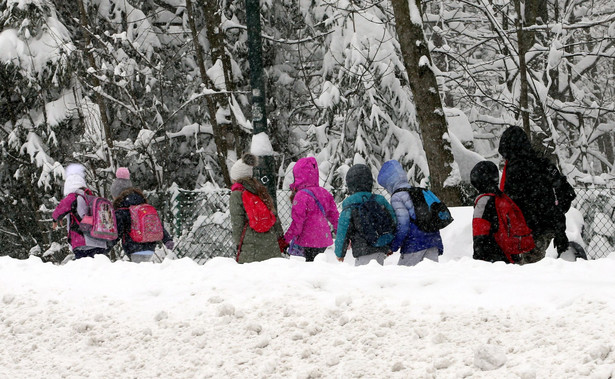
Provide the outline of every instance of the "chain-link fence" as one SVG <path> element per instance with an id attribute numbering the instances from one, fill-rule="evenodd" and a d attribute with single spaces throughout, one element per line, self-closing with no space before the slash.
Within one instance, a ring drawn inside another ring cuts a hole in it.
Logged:
<path id="1" fill-rule="evenodd" d="M 171 198 L 170 207 L 172 216 L 170 221 L 176 243 L 175 254 L 179 257 L 189 257 L 201 264 L 215 256 L 234 257 L 236 253 L 231 234 L 230 216 L 228 210 L 230 190 L 220 190 L 190 191 L 180 190 Z M 584 221 L 582 236 L 588 259 L 594 259 L 606 257 L 615 250 L 615 224 L 613 220 L 615 208 L 614 189 L 576 188 L 577 197 L 572 205 L 582 213 Z M 290 191 L 281 190 L 276 193 L 279 209 L 278 215 L 285 231 L 288 227 L 291 221 Z"/>
<path id="2" fill-rule="evenodd" d="M 577 196 L 572 206 L 580 211 L 584 221 L 582 232 L 583 241 L 588 259 L 595 259 L 607 257 L 611 253 L 615 251 L 615 224 L 613 220 L 615 208 L 615 189 L 603 188 L 575 188 Z"/>
<path id="3" fill-rule="evenodd" d="M 236 249 L 231 234 L 231 224 L 228 209 L 230 190 L 223 189 L 219 190 L 195 191 L 178 190 L 171 202 L 173 232 L 176 243 L 174 254 L 178 257 L 189 257 L 199 263 L 203 263 L 214 256 L 235 257 Z M 285 231 L 290 224 L 291 216 L 290 191 L 278 191 L 277 195 L 278 211 L 278 216 Z"/>

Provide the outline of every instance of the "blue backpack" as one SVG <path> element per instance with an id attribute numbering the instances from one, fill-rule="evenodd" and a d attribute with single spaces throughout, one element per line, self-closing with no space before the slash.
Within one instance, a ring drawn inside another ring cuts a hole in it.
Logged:
<path id="1" fill-rule="evenodd" d="M 394 238 L 396 227 L 394 220 L 385 206 L 377 202 L 373 194 L 368 198 L 364 196 L 361 203 L 351 204 L 349 207 L 357 209 L 358 225 L 358 232 L 366 241 L 370 246 L 379 247 L 385 246 L 391 243 Z"/>
<path id="2" fill-rule="evenodd" d="M 416 218 L 410 220 L 421 230 L 430 233 L 436 232 L 450 224 L 453 220 L 452 216 L 447 206 L 442 202 L 438 198 L 433 192 L 427 189 L 419 187 L 397 189 L 394 193 L 403 191 L 408 192 L 413 203 Z"/>

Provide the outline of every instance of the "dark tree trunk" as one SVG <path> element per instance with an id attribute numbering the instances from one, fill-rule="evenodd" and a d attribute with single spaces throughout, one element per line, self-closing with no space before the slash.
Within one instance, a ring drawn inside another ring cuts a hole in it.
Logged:
<path id="1" fill-rule="evenodd" d="M 525 32 L 523 29 L 525 23 L 520 16 L 522 3 L 525 4 L 525 0 L 514 0 L 515 10 L 517 15 L 515 23 L 517 33 L 518 43 L 519 69 L 520 90 L 519 105 L 523 128 L 528 136 L 532 136 L 530 126 L 530 116 L 528 89 L 527 66 L 526 55 L 533 43 L 534 37 L 534 33 Z"/>
<path id="2" fill-rule="evenodd" d="M 91 39 L 91 32 L 88 18 L 86 10 L 82 0 L 78 0 L 78 4 L 81 26 L 83 30 L 84 42 L 83 50 L 87 58 L 89 67 L 94 69 L 97 73 L 98 69 L 94 55 L 92 52 Z M 105 140 L 110 154 L 113 147 L 113 139 L 107 115 L 107 108 L 103 96 L 97 92 L 94 95 L 95 100 L 99 108 L 101 120 L 105 136 Z M 94 75 L 90 75 L 91 79 L 91 83 L 94 88 L 101 88 L 101 84 L 98 78 Z M 113 164 L 110 160 L 108 163 Z"/>
<path id="3" fill-rule="evenodd" d="M 222 63 L 224 77 L 226 88 L 229 94 L 217 96 L 216 99 L 221 107 L 229 109 L 230 113 L 230 130 L 224 133 L 229 137 L 225 143 L 229 149 L 228 140 L 230 138 L 239 157 L 242 154 L 248 134 L 242 131 L 237 124 L 236 119 L 232 111 L 230 111 L 231 94 L 236 92 L 235 84 L 232 77 L 232 70 L 230 58 L 226 52 L 224 40 L 224 35 L 221 26 L 221 6 L 217 0 L 200 0 L 205 20 L 205 31 L 210 45 L 211 61 L 215 64 L 219 59 Z"/>
<path id="4" fill-rule="evenodd" d="M 442 106 L 436 78 L 431 68 L 432 62 L 425 39 L 422 24 L 413 23 L 409 2 L 416 7 L 413 11 L 418 13 L 413 15 L 418 17 L 421 7 L 420 0 L 392 0 L 397 32 L 404 63 L 408 76 L 410 87 L 414 97 L 418 120 L 430 173 L 429 181 L 431 188 L 443 201 L 452 206 L 461 204 L 461 196 L 459 186 L 444 186 L 445 181 L 449 178 L 453 168 L 454 161 L 450 141 L 447 137 L 448 133 L 447 123 Z"/>
<path id="5" fill-rule="evenodd" d="M 225 184 L 230 187 L 231 183 L 228 168 L 226 162 L 227 150 L 224 136 L 222 134 L 216 118 L 216 104 L 212 100 L 205 96 L 205 100 L 213 132 L 216 145 L 218 163 L 222 172 Z M 209 80 L 206 71 L 202 48 L 198 40 L 198 34 L 194 18 L 193 6 L 191 0 L 186 0 L 186 7 L 188 18 L 188 22 L 191 30 L 193 46 L 194 46 L 198 65 L 202 82 L 212 89 L 213 85 Z"/>

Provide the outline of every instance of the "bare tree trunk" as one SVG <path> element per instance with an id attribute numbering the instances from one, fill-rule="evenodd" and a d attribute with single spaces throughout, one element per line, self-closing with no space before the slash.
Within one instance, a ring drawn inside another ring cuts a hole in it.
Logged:
<path id="1" fill-rule="evenodd" d="M 222 171 L 225 184 L 230 188 L 231 182 L 226 160 L 227 154 L 226 144 L 220 130 L 216 117 L 216 104 L 207 97 L 205 99 L 216 145 L 218 163 Z M 202 82 L 213 89 L 213 85 L 210 82 L 207 75 L 205 65 L 202 48 L 198 40 L 198 34 L 195 23 L 192 2 L 191 0 L 186 0 L 186 7 L 189 25 L 191 30 L 193 46 L 194 46 L 201 78 Z"/>
<path id="2" fill-rule="evenodd" d="M 519 59 L 519 69 L 520 91 L 519 104 L 523 127 L 527 135 L 531 138 L 530 121 L 529 115 L 530 115 L 529 105 L 528 86 L 526 54 L 533 43 L 533 34 L 529 34 L 522 31 L 525 24 L 524 20 L 525 16 L 521 12 L 521 5 L 525 5 L 525 0 L 514 0 L 514 4 L 517 15 L 515 22 L 518 41 Z"/>
<path id="3" fill-rule="evenodd" d="M 212 60 L 211 61 L 215 63 L 219 59 L 222 63 L 226 89 L 230 95 L 222 95 L 215 98 L 222 107 L 228 109 L 230 113 L 231 123 L 231 135 L 234 141 L 234 148 L 239 156 L 243 151 L 244 142 L 248 137 L 247 133 L 243 133 L 237 124 L 235 116 L 229 106 L 231 94 L 235 92 L 236 88 L 232 76 L 232 70 L 230 58 L 226 53 L 224 41 L 224 36 L 221 26 L 220 6 L 217 0 L 199 0 L 201 4 L 205 20 L 205 27 L 207 38 L 210 44 Z"/>
<path id="4" fill-rule="evenodd" d="M 88 61 L 89 66 L 96 71 L 99 71 L 92 51 L 91 40 L 90 27 L 85 7 L 82 0 L 77 0 L 80 16 L 80 20 L 83 31 L 84 39 L 84 52 Z M 107 107 L 102 95 L 96 91 L 94 96 L 100 112 L 101 121 L 109 153 L 109 159 L 111 156 L 111 150 L 113 147 L 113 140 L 111 130 L 107 116 Z M 100 81 L 95 75 L 91 75 L 91 80 L 93 87 L 102 90 Z M 110 165 L 113 162 L 109 161 Z"/>
<path id="5" fill-rule="evenodd" d="M 420 0 L 392 0 L 393 9 L 400 46 L 412 93 L 415 100 L 417 115 L 430 174 L 429 180 L 432 189 L 443 201 L 452 206 L 461 204 L 461 196 L 459 186 L 444 186 L 445 182 L 450 176 L 453 169 L 454 159 L 452 153 L 450 141 L 447 137 L 448 132 L 447 123 L 442 107 L 435 75 L 431 69 L 432 62 L 423 31 L 421 22 L 412 22 L 421 16 L 420 11 L 421 7 Z"/>

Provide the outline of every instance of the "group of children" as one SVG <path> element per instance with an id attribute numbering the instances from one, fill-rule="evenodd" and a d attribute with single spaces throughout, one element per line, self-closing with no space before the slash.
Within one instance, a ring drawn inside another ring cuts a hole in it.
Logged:
<path id="1" fill-rule="evenodd" d="M 252 168 L 256 163 L 256 157 L 248 154 L 234 165 L 231 171 L 233 185 L 231 199 L 231 215 L 235 242 L 238 247 L 238 262 L 250 262 L 279 256 L 274 244 L 277 237 L 279 250 L 294 255 L 302 255 L 309 263 L 317 255 L 333 244 L 333 232 L 338 236 L 335 240 L 335 254 L 339 261 L 344 261 L 348 247 L 352 249 L 356 265 L 363 265 L 373 260 L 382 265 L 387 255 L 400 251 L 399 265 L 413 266 L 425 259 L 437 262 L 444 249 L 439 229 L 453 220 L 445 205 L 434 213 L 448 213 L 446 223 L 427 228 L 421 221 L 425 216 L 425 201 L 421 202 L 416 193 L 423 190 L 410 186 L 406 172 L 397 160 L 385 161 L 378 174 L 377 181 L 390 195 L 390 204 L 383 196 L 372 193 L 373 183 L 372 171 L 365 165 L 359 163 L 349 169 L 345 178 L 349 196 L 343 201 L 341 215 L 330 192 L 319 185 L 318 162 L 312 157 L 299 159 L 293 168 L 291 225 L 283 235 L 279 221 L 265 233 L 252 230 L 252 211 L 247 209 L 240 193 L 247 191 L 266 195 L 266 189 L 252 177 Z M 574 190 L 552 162 L 535 152 L 526 133 L 518 126 L 510 126 L 502 135 L 498 151 L 506 161 L 501 175 L 496 163 L 486 160 L 478 163 L 471 171 L 471 182 L 480 193 L 475 202 L 472 224 L 474 259 L 488 261 L 524 264 L 537 262 L 543 258 L 552 239 L 559 255 L 568 250 L 570 245 L 566 235 L 566 214 L 575 196 Z M 272 220 L 276 219 L 274 203 L 267 197 Z M 432 193 L 435 203 L 425 197 L 429 207 L 440 200 Z"/>
<path id="2" fill-rule="evenodd" d="M 111 240 L 104 238 L 95 238 L 84 226 L 93 206 L 91 202 L 95 196 L 87 185 L 85 167 L 80 164 L 69 164 L 65 170 L 65 180 L 63 192 L 64 197 L 59 203 L 52 214 L 54 229 L 65 220 L 68 234 L 68 240 L 71 246 L 75 259 L 101 254 L 108 255 L 110 250 L 120 241 L 125 254 L 133 262 L 147 262 L 152 260 L 156 244 L 161 241 L 166 248 L 172 250 L 174 246 L 174 241 L 162 224 L 159 225 L 161 236 L 160 241 L 135 241 L 136 237 L 131 232 L 133 228 L 133 221 L 131 216 L 130 207 L 149 203 L 141 190 L 133 186 L 128 168 L 119 167 L 116 172 L 116 178 L 112 184 L 110 191 L 113 198 L 113 207 L 112 211 L 116 221 L 107 220 L 110 229 L 118 229 L 114 233 L 118 236 Z"/>
<path id="3" fill-rule="evenodd" d="M 291 222 L 285 234 L 278 217 L 275 204 L 266 187 L 253 176 L 258 157 L 246 154 L 231 167 L 230 176 L 232 183 L 229 207 L 233 239 L 237 249 L 236 260 L 240 263 L 260 261 L 286 254 L 303 256 L 308 263 L 334 243 L 335 254 L 339 261 L 343 261 L 350 247 L 357 266 L 366 264 L 373 260 L 382 265 L 386 257 L 399 250 L 399 265 L 413 266 L 426 259 L 437 262 L 444 249 L 439 229 L 452 221 L 449 210 L 429 191 L 412 187 L 400 162 L 393 160 L 385 162 L 378 173 L 377 181 L 390 195 L 390 203 L 381 195 L 373 194 L 373 177 L 370 168 L 363 164 L 357 164 L 349 168 L 345 178 L 349 196 L 343 201 L 341 214 L 331 193 L 319 185 L 319 172 L 316 159 L 312 157 L 300 158 L 293 167 Z M 504 132 L 500 141 L 499 151 L 506 161 L 501 181 L 498 167 L 491 161 L 480 161 L 471 171 L 471 182 L 480 193 L 475 202 L 472 226 L 473 231 L 474 259 L 492 262 L 501 261 L 508 263 L 533 263 L 543 258 L 547 247 L 553 238 L 559 254 L 568 249 L 569 243 L 565 231 L 565 214 L 575 196 L 574 190 L 553 164 L 542 158 L 532 149 L 529 139 L 522 129 L 512 126 Z M 145 195 L 131 183 L 127 168 L 119 168 L 112 186 L 113 210 L 117 224 L 117 237 L 112 241 L 96 238 L 82 228 L 89 205 L 87 199 L 92 195 L 86 184 L 84 166 L 73 163 L 66 168 L 65 196 L 53 212 L 54 230 L 59 220 L 67 218 L 68 237 L 76 259 L 106 253 L 121 239 L 124 252 L 134 262 L 151 261 L 157 241 L 173 249 L 173 239 L 162 225 L 158 238 L 145 241 L 134 237 L 135 217 L 131 208 L 148 203 Z M 442 223 L 425 224 L 428 212 L 447 219 Z"/>
<path id="4" fill-rule="evenodd" d="M 246 154 L 231 167 L 230 175 L 233 182 L 230 203 L 230 209 L 233 237 L 238 250 L 237 259 L 240 263 L 252 262 L 280 256 L 280 252 L 304 256 L 307 262 L 313 261 L 315 257 L 333 244 L 335 235 L 335 253 L 339 261 L 343 261 L 350 247 L 357 266 L 366 264 L 373 260 L 382 265 L 387 256 L 398 250 L 401 254 L 398 264 L 412 266 L 425 259 L 436 261 L 443 252 L 442 238 L 439 231 L 424 232 L 412 220 L 416 219 L 414 205 L 407 190 L 411 187 L 407 178 L 407 174 L 398 161 L 392 160 L 384 163 L 376 181 L 392 195 L 390 204 L 382 195 L 372 194 L 373 178 L 371 170 L 364 164 L 353 165 L 347 172 L 346 180 L 349 196 L 343 201 L 341 215 L 331 193 L 319 185 L 319 173 L 316 159 L 312 157 L 300 158 L 293 167 L 294 182 L 290 186 L 292 193 L 291 224 L 283 235 L 281 226 L 276 217 L 276 210 L 265 188 L 252 175 L 257 158 L 250 154 Z M 246 201 L 245 191 L 261 197 L 275 219 L 270 228 L 263 232 L 256 231 L 252 226 L 258 224 L 252 201 Z"/>

